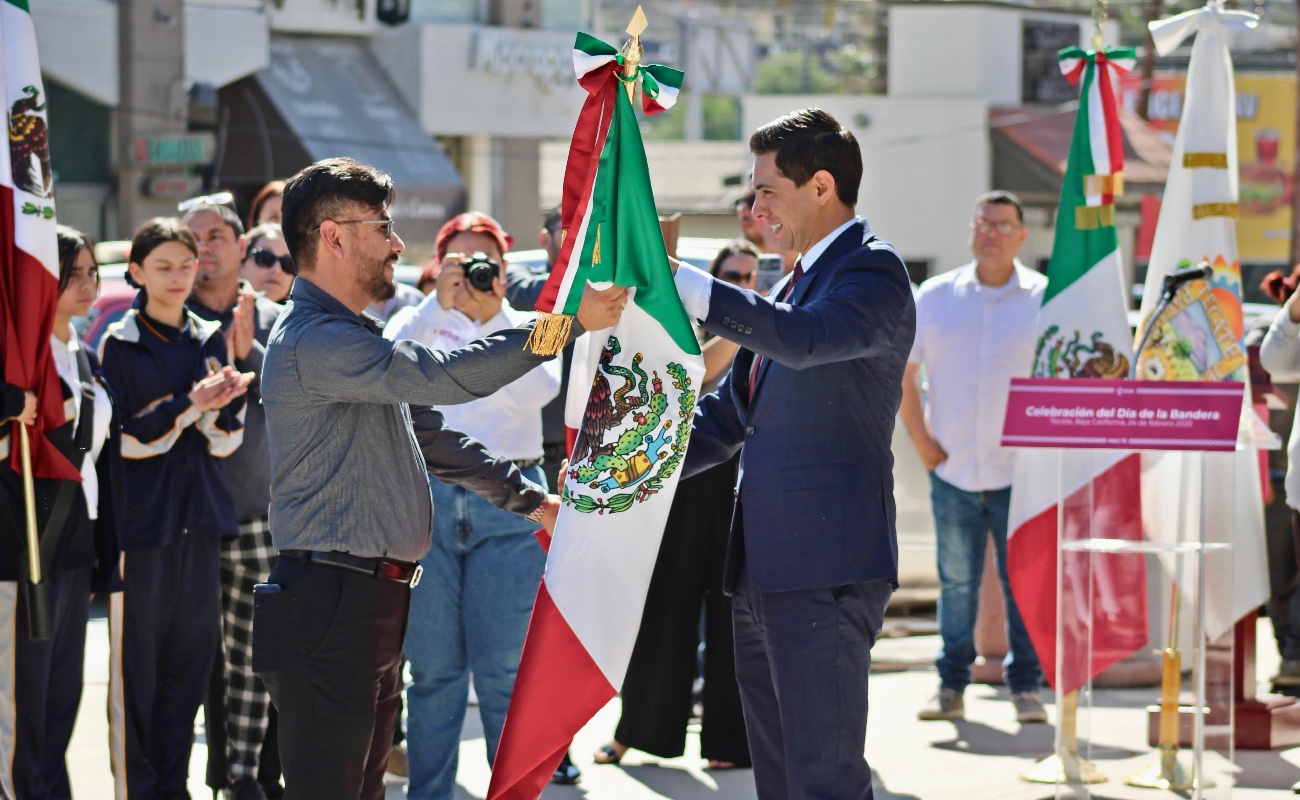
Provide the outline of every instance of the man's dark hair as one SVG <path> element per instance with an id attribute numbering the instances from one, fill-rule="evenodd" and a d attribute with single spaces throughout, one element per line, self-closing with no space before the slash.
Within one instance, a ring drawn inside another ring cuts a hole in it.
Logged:
<path id="1" fill-rule="evenodd" d="M 186 211 L 182 220 L 187 225 L 192 218 L 198 214 L 208 212 L 218 214 L 226 225 L 231 229 L 236 239 L 244 234 L 244 226 L 234 209 L 227 205 L 209 204 L 204 203 L 196 206 Z"/>
<path id="2" fill-rule="evenodd" d="M 825 170 L 835 179 L 838 199 L 849 207 L 856 204 L 863 171 L 861 152 L 855 136 L 828 113 L 818 108 L 807 108 L 784 115 L 760 128 L 750 138 L 751 153 L 757 156 L 775 152 L 777 169 L 801 188 L 816 172 Z"/>
<path id="3" fill-rule="evenodd" d="M 338 217 L 351 203 L 373 210 L 383 210 L 393 201 L 395 192 L 390 176 L 372 167 L 361 164 L 351 158 L 332 158 L 319 161 L 303 169 L 286 182 L 283 195 L 281 227 L 291 255 L 300 269 L 311 270 L 314 266 L 317 244 L 316 231 L 324 221 Z"/>
<path id="4" fill-rule="evenodd" d="M 552 233 L 560 229 L 562 222 L 562 212 L 560 208 L 556 207 L 546 214 L 543 224 L 543 230 Z"/>
<path id="5" fill-rule="evenodd" d="M 94 253 L 94 244 L 85 234 L 78 230 L 66 225 L 58 225 L 56 229 L 59 263 L 59 293 L 62 294 L 70 284 L 72 273 L 81 250 L 86 249 L 90 254 L 93 265 L 94 278 L 97 286 L 100 282 L 99 273 L 99 265 Z"/>
<path id="6" fill-rule="evenodd" d="M 994 190 L 983 194 L 978 197 L 974 206 L 976 213 L 982 205 L 988 204 L 999 205 L 1009 205 L 1015 208 L 1018 220 L 1022 225 L 1024 221 L 1022 202 L 1018 196 L 1011 192 L 1002 190 Z"/>

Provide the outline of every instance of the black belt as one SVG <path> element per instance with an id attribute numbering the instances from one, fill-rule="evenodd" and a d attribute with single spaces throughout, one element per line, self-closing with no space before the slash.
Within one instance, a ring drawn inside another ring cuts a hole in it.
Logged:
<path id="1" fill-rule="evenodd" d="M 419 583 L 423 570 L 419 564 L 379 557 L 375 558 L 359 557 L 340 551 L 327 552 L 300 550 L 279 550 L 281 555 L 308 563 L 317 563 L 364 574 L 379 580 L 395 582 L 414 588 Z"/>

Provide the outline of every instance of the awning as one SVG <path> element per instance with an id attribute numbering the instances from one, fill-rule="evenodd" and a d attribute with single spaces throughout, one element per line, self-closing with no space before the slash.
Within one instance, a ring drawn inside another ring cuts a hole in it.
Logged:
<path id="1" fill-rule="evenodd" d="M 219 136 L 218 184 L 249 195 L 268 181 L 286 178 L 311 163 L 324 158 L 347 156 L 391 174 L 397 189 L 397 199 L 392 209 L 399 235 L 408 242 L 431 243 L 446 219 L 465 209 L 465 183 L 437 142 L 421 128 L 418 119 L 361 40 L 351 38 L 276 36 L 271 40 L 271 67 L 220 90 L 224 120 Z"/>

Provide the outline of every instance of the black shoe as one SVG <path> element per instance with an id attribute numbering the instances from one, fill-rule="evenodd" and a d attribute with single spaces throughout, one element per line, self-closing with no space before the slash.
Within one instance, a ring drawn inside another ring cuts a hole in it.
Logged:
<path id="1" fill-rule="evenodd" d="M 285 788 L 277 782 L 275 783 L 260 783 L 267 800 L 283 800 Z"/>
<path id="2" fill-rule="evenodd" d="M 262 786 L 252 777 L 245 777 L 237 781 L 226 790 L 226 800 L 268 800 Z"/>
<path id="3" fill-rule="evenodd" d="M 555 771 L 551 780 L 551 783 L 559 785 L 572 785 L 576 784 L 581 776 L 581 771 L 572 761 L 567 751 L 562 761 Z"/>

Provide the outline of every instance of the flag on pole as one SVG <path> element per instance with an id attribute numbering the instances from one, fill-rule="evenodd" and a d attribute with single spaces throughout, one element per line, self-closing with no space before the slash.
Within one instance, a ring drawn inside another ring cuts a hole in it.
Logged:
<path id="1" fill-rule="evenodd" d="M 0 148 L 0 320 L 0 359 L 3 363 L 5 383 L 38 394 L 38 424 L 30 429 L 32 468 L 34 477 L 80 480 L 79 474 L 44 434 L 64 424 L 63 394 L 49 345 L 60 281 L 44 89 L 37 52 L 35 32 L 26 0 L 0 0 L 0 76 L 3 80 L 4 109 L 9 121 L 8 148 Z M 11 454 L 10 466 L 21 473 L 17 421 L 0 429 L 0 459 Z"/>
<path id="2" fill-rule="evenodd" d="M 625 88 L 627 64 L 613 47 L 580 33 L 574 55 L 580 81 L 590 94 L 574 135 L 565 180 L 562 213 L 566 232 L 562 252 L 538 306 L 557 317 L 574 314 L 585 283 L 611 283 L 628 288 L 630 300 L 615 328 L 589 333 L 575 348 L 570 383 L 570 420 L 576 428 L 567 474 L 562 476 L 562 506 L 550 546 L 487 796 L 492 800 L 536 800 L 580 728 L 619 692 L 635 642 L 647 591 L 689 437 L 703 365 L 694 331 L 677 294 L 660 229 L 637 119 Z M 661 68 L 640 67 L 647 112 L 672 102 L 682 74 Z"/>
<path id="3" fill-rule="evenodd" d="M 1224 10 L 1212 0 L 1205 7 L 1149 24 L 1157 52 L 1165 56 L 1195 34 L 1188 70 L 1184 103 L 1155 235 L 1143 298 L 1139 331 L 1145 331 L 1160 300 L 1163 278 L 1172 271 L 1208 261 L 1215 271 L 1207 286 L 1195 286 L 1213 299 L 1233 342 L 1239 343 L 1244 335 L 1241 280 L 1236 237 L 1238 183 L 1234 77 L 1227 32 L 1254 29 L 1259 17 L 1249 12 Z M 1197 538 L 1204 524 L 1208 541 L 1233 543 L 1231 559 L 1207 559 L 1205 632 L 1212 639 L 1226 633 L 1238 619 L 1267 601 L 1269 586 L 1257 449 L 1249 445 L 1230 453 L 1208 455 L 1182 452 L 1154 453 L 1143 455 L 1143 523 L 1149 538 L 1172 543 L 1186 537 Z M 1223 378 L 1244 382 L 1242 425 L 1249 431 L 1256 416 L 1250 405 L 1249 376 L 1244 363 Z M 1141 361 L 1146 379 L 1179 379 L 1168 367 L 1173 358 L 1152 358 Z M 1204 458 L 1205 481 L 1195 480 L 1191 462 Z M 1173 574 L 1172 558 L 1162 558 L 1163 565 Z"/>
<path id="4" fill-rule="evenodd" d="M 1144 564 L 1140 555 L 1108 556 L 1087 563 L 1087 554 L 1061 553 L 1059 542 L 1092 537 L 1140 539 L 1138 455 L 1108 451 L 1070 452 L 1028 449 L 1017 452 L 1009 518 L 1008 571 L 1013 595 L 1049 681 L 1059 694 L 1075 690 L 1101 671 L 1147 643 Z M 1113 199 L 1123 191 L 1123 152 L 1114 81 L 1133 66 L 1133 49 L 1106 49 L 1096 53 L 1070 48 L 1060 52 L 1061 68 L 1071 83 L 1082 86 L 1056 220 L 1055 236 L 1038 328 L 1033 376 L 1040 378 L 1127 378 L 1132 355 Z M 1058 632 L 1083 654 L 1091 628 L 1091 657 L 1056 662 Z M 1063 560 L 1062 605 L 1057 604 L 1058 553 Z"/>

